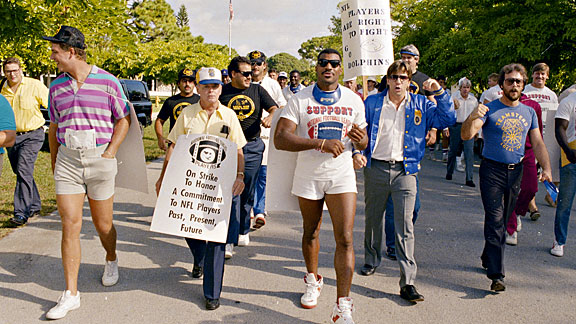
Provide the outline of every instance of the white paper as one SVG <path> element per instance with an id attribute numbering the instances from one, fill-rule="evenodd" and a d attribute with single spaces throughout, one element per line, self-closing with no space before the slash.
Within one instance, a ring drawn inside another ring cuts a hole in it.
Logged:
<path id="1" fill-rule="evenodd" d="M 150 231 L 215 242 L 226 243 L 232 199 L 232 188 L 236 178 L 237 166 L 237 144 L 223 138 L 211 135 L 181 135 L 178 139 L 164 176 L 162 185 L 155 208 Z"/>
<path id="2" fill-rule="evenodd" d="M 341 14 L 342 26 L 343 57 L 344 79 L 347 79 L 360 76 L 369 76 L 384 75 L 394 60 L 389 0 L 350 0 L 339 3 L 339 9 Z"/>

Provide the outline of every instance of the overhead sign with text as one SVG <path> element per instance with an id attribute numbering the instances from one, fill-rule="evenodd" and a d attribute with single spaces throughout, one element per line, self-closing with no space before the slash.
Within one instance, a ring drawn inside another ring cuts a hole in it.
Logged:
<path id="1" fill-rule="evenodd" d="M 178 139 L 165 173 L 152 220 L 151 231 L 214 242 L 225 243 L 227 236 L 232 198 L 232 188 L 236 177 L 237 159 L 237 148 L 236 144 L 223 138 L 211 135 L 181 135 Z"/>
<path id="2" fill-rule="evenodd" d="M 350 0 L 339 3 L 339 9 L 341 14 L 342 28 L 343 56 L 344 78 L 347 79 L 360 76 L 373 76 L 386 74 L 387 68 L 392 64 L 394 60 L 389 0 Z"/>

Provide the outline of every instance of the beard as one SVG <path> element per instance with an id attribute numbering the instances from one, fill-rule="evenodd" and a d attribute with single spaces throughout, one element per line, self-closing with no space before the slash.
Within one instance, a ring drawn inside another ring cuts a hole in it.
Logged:
<path id="1" fill-rule="evenodd" d="M 508 99 L 511 101 L 516 101 L 521 97 L 522 93 L 522 91 L 520 90 L 508 90 L 508 91 L 504 89 L 503 91 L 503 95 Z"/>

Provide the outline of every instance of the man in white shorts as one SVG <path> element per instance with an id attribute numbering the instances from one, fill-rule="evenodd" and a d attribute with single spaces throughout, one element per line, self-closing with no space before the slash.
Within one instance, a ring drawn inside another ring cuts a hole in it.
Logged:
<path id="1" fill-rule="evenodd" d="M 354 217 L 356 210 L 356 180 L 352 160 L 353 150 L 363 150 L 367 144 L 366 127 L 363 102 L 353 91 L 338 84 L 338 79 L 342 71 L 340 53 L 333 49 L 325 49 L 319 53 L 316 69 L 318 82 L 294 95 L 283 110 L 276 129 L 274 141 L 276 148 L 299 153 L 291 193 L 298 197 L 303 220 L 302 248 L 307 270 L 305 277 L 306 291 L 301 300 L 301 306 L 308 309 L 315 307 L 323 285 L 323 278 L 318 273 L 319 235 L 324 202 L 326 202 L 332 220 L 336 247 L 334 259 L 337 283 L 337 301 L 332 312 L 331 323 L 352 323 L 352 300 L 349 296 L 354 267 L 353 232 Z"/>
<path id="2" fill-rule="evenodd" d="M 69 312 L 80 307 L 80 294 L 77 288 L 78 273 L 81 259 L 80 238 L 84 200 L 87 195 L 92 219 L 106 253 L 104 272 L 101 283 L 105 286 L 111 286 L 116 284 L 119 278 L 116 251 L 116 231 L 113 225 L 113 204 L 115 180 L 117 169 L 116 152 L 127 134 L 130 123 L 130 108 L 119 81 L 111 74 L 86 62 L 84 36 L 78 29 L 63 25 L 54 37 L 42 37 L 51 42 L 51 58 L 63 73 L 53 81 L 49 90 L 49 101 L 48 106 L 50 117 L 49 139 L 52 167 L 54 174 L 57 204 L 62 224 L 62 240 L 61 247 L 66 289 L 58 300 L 57 305 L 46 314 L 46 319 L 61 319 Z"/>

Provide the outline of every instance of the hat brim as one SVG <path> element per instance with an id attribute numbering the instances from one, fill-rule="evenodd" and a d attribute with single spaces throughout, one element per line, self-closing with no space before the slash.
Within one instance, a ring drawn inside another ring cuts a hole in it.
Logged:
<path id="1" fill-rule="evenodd" d="M 42 36 L 42 39 L 55 43 L 64 43 L 66 42 L 60 39 L 58 39 L 54 37 Z"/>
<path id="2" fill-rule="evenodd" d="M 202 85 L 211 84 L 218 84 L 222 85 L 224 83 L 220 80 L 216 79 L 206 79 L 208 80 L 203 80 L 198 83 L 200 84 L 204 84 Z"/>
<path id="3" fill-rule="evenodd" d="M 251 59 L 250 62 L 253 63 L 260 63 L 260 62 L 264 63 L 265 61 L 265 59 L 259 58 L 255 59 Z"/>

